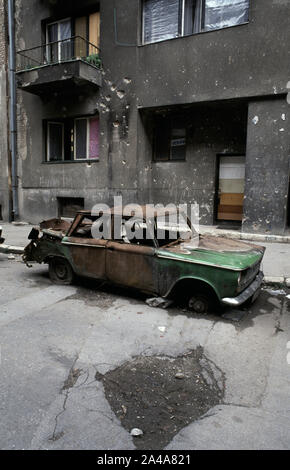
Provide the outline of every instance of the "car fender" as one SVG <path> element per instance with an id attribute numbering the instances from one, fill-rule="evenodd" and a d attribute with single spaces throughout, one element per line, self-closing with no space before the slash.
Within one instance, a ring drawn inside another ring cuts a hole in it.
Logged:
<path id="1" fill-rule="evenodd" d="M 178 280 L 174 281 L 168 290 L 164 297 L 168 297 L 177 285 L 178 284 L 185 281 L 198 281 L 203 283 L 209 287 L 215 294 L 218 300 L 221 300 L 221 297 L 219 293 L 213 284 L 207 280 L 204 279 L 204 278 L 196 276 L 187 276 L 189 275 L 181 277 Z"/>

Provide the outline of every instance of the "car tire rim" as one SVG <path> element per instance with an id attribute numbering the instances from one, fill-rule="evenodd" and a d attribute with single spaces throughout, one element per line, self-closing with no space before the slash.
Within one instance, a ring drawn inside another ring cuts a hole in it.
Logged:
<path id="1" fill-rule="evenodd" d="M 68 274 L 67 268 L 64 263 L 57 263 L 55 267 L 55 271 L 56 275 L 59 279 L 63 280 L 67 278 L 67 274 Z"/>
<path id="2" fill-rule="evenodd" d="M 198 313 L 204 313 L 207 311 L 208 305 L 206 301 L 206 300 L 199 298 L 191 298 L 189 302 L 189 306 L 190 310 L 192 310 Z"/>

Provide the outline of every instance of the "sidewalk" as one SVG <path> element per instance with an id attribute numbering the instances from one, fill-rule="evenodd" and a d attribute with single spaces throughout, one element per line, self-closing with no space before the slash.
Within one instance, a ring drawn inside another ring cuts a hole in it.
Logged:
<path id="1" fill-rule="evenodd" d="M 224 237 L 241 240 L 253 241 L 263 243 L 261 242 L 290 243 L 290 232 L 284 235 L 265 234 L 253 233 L 248 233 L 242 232 L 238 230 L 230 230 L 226 228 L 218 228 L 218 226 L 211 226 L 199 225 L 199 232 L 204 235 L 210 235 Z"/>
<path id="2" fill-rule="evenodd" d="M 243 239 L 249 241 L 254 244 L 260 244 L 266 247 L 266 251 L 264 257 L 262 265 L 265 277 L 265 281 L 269 284 L 284 284 L 290 287 L 290 243 L 267 242 L 248 240 L 250 239 Z M 5 244 L 20 246 L 25 247 L 28 243 L 28 236 L 33 225 L 19 225 L 21 226 L 5 223 L 0 223 L 2 227 L 2 235 L 5 239 Z M 200 233 L 210 235 L 221 236 L 219 232 L 222 232 L 222 236 L 227 236 L 230 238 L 238 238 L 239 232 L 222 230 L 218 230 L 211 227 L 201 227 Z M 231 236 L 229 232 L 233 232 L 235 236 Z M 226 231 L 228 235 L 224 235 Z"/>

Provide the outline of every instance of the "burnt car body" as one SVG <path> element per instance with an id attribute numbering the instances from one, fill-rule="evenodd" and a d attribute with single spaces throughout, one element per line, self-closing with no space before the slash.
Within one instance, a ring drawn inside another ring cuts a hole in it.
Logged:
<path id="1" fill-rule="evenodd" d="M 143 207 L 140 214 L 130 210 L 126 211 L 122 208 L 115 208 L 105 213 L 94 215 L 86 211 L 79 211 L 72 223 L 58 219 L 43 222 L 38 229 L 33 229 L 30 235 L 31 242 L 25 249 L 24 258 L 26 262 L 48 263 L 50 276 L 53 281 L 63 284 L 71 284 L 75 275 L 107 281 L 119 285 L 140 290 L 151 295 L 166 298 L 180 298 L 186 301 L 190 309 L 200 313 L 206 312 L 213 303 L 238 306 L 249 300 L 253 300 L 257 297 L 263 278 L 260 268 L 265 248 L 260 246 L 224 238 L 198 235 L 193 228 L 189 219 L 183 214 L 182 223 L 166 225 L 168 211 L 156 210 L 149 211 Z M 103 232 L 106 224 L 108 228 L 106 236 L 96 238 L 92 235 L 96 226 L 100 229 L 101 219 Z M 129 239 L 129 232 L 132 233 L 132 216 L 134 220 L 134 236 Z M 120 219 L 120 231 L 116 230 L 116 223 Z M 130 231 L 126 226 L 130 220 Z M 143 236 L 146 229 L 147 237 Z"/>

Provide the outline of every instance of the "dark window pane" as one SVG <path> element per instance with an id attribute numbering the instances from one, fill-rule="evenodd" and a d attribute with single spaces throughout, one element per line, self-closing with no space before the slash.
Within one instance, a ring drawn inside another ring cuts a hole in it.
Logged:
<path id="1" fill-rule="evenodd" d="M 55 161 L 62 160 L 63 158 L 63 127 L 62 123 L 48 123 L 48 160 L 51 161 Z"/>
<path id="2" fill-rule="evenodd" d="M 178 37 L 180 26 L 180 0 L 145 0 L 143 9 L 144 41 L 146 43 L 155 42 L 172 38 Z"/>
<path id="3" fill-rule="evenodd" d="M 205 19 L 204 30 L 212 30 L 237 25 L 247 21 L 248 20 L 249 4 L 249 0 L 206 0 L 205 9 Z"/>
<path id="4" fill-rule="evenodd" d="M 166 118 L 157 122 L 155 133 L 154 160 L 160 160 L 165 161 L 169 160 L 170 128 L 170 124 Z"/>
<path id="5" fill-rule="evenodd" d="M 58 38 L 58 24 L 56 23 L 57 24 L 48 25 L 47 30 L 48 34 L 48 38 L 47 53 L 47 61 L 53 63 L 58 61 L 58 42 L 57 44 Z"/>
<path id="6" fill-rule="evenodd" d="M 49 43 L 54 42 L 58 40 L 58 24 L 56 23 L 51 25 L 48 25 L 47 29 L 48 31 L 48 41 Z"/>
<path id="7" fill-rule="evenodd" d="M 186 155 L 186 129 L 184 128 L 172 128 L 171 137 L 170 148 L 171 146 L 171 159 L 174 160 L 184 160 Z"/>
<path id="8" fill-rule="evenodd" d="M 86 159 L 87 157 L 87 119 L 77 119 L 75 122 L 75 158 L 78 159 Z"/>

